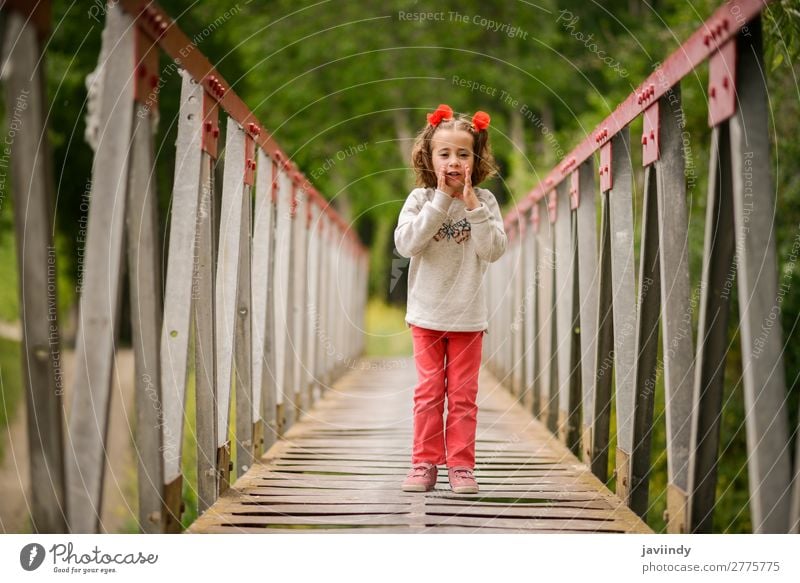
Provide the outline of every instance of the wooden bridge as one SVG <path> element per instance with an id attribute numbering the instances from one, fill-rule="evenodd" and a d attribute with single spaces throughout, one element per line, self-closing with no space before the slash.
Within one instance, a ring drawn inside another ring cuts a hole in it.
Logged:
<path id="1" fill-rule="evenodd" d="M 482 488 L 478 495 L 452 495 L 443 480 L 428 494 L 403 493 L 399 486 L 410 462 L 412 393 L 416 377 L 411 359 L 365 360 L 363 315 L 367 297 L 367 252 L 353 231 L 308 181 L 226 81 L 159 5 L 141 0 L 123 0 L 106 6 L 106 28 L 90 101 L 95 151 L 76 349 L 77 372 L 69 382 L 72 399 L 66 424 L 59 328 L 54 309 L 53 192 L 47 139 L 42 59 L 49 19 L 48 3 L 4 2 L 3 64 L 6 105 L 28 96 L 12 157 L 19 266 L 34 527 L 39 532 L 96 532 L 107 460 L 108 416 L 114 349 L 123 316 L 132 322 L 136 385 L 139 527 L 144 533 L 184 531 L 183 443 L 190 395 L 195 395 L 198 518 L 186 532 L 647 532 L 655 381 L 663 370 L 666 400 L 667 528 L 669 532 L 709 532 L 713 519 L 730 288 L 737 285 L 746 420 L 750 508 L 754 532 L 798 532 L 800 521 L 800 441 L 790 439 L 778 301 L 774 224 L 776 197 L 767 172 L 754 185 L 747 168 L 770 168 L 766 86 L 761 72 L 761 1 L 733 0 L 725 4 L 528 194 L 505 219 L 509 249 L 489 270 L 485 282 L 491 314 L 480 381 L 476 473 Z M 703 266 L 698 303 L 692 303 L 687 254 L 689 228 L 681 131 L 680 80 L 709 61 L 709 124 L 713 128 Z M 159 159 L 151 146 L 161 54 L 179 64 L 182 86 L 170 217 L 158 217 L 153 173 Z M 638 271 L 634 263 L 633 144 L 641 144 L 645 198 Z M 163 224 L 169 231 L 166 271 L 162 273 L 156 242 Z M 119 313 L 124 282 L 130 286 L 132 314 Z M 629 125 L 642 117 L 643 136 L 631 136 Z M 218 185 L 214 169 L 224 150 L 224 172 Z M 694 309 L 700 310 L 698 330 L 691 329 Z"/>
<path id="2" fill-rule="evenodd" d="M 409 467 L 412 438 L 411 402 L 417 378 L 412 358 L 400 360 L 360 360 L 332 386 L 330 392 L 285 434 L 263 458 L 187 530 L 191 532 L 353 532 L 365 533 L 382 532 L 652 532 L 642 520 L 606 488 L 604 484 L 540 423 L 532 418 L 485 367 L 480 378 L 475 474 L 481 487 L 477 495 L 454 494 L 450 491 L 446 472 L 440 473 L 436 488 L 426 493 L 405 493 L 399 487 Z"/>

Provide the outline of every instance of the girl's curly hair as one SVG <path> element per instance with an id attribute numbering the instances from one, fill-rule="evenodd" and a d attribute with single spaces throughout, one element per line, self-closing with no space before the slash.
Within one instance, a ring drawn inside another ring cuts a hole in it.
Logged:
<path id="1" fill-rule="evenodd" d="M 498 173 L 495 162 L 488 140 L 488 130 L 484 129 L 479 131 L 473 127 L 471 121 L 462 115 L 458 115 L 458 117 L 447 120 L 443 120 L 436 126 L 428 124 L 417 134 L 412 151 L 412 163 L 416 177 L 416 186 L 425 187 L 437 187 L 438 181 L 433 166 L 432 160 L 431 141 L 437 129 L 447 129 L 464 130 L 473 135 L 473 151 L 476 161 L 471 173 L 472 184 L 477 185 Z"/>

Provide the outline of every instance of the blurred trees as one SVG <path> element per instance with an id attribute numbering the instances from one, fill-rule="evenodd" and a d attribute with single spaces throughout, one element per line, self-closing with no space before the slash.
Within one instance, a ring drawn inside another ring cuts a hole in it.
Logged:
<path id="1" fill-rule="evenodd" d="M 677 0 L 582 2 L 578 0 L 485 3 L 477 0 L 429 3 L 406 0 L 372 3 L 344 0 L 315 2 L 254 0 L 250 2 L 163 0 L 161 4 L 240 94 L 299 167 L 348 220 L 371 249 L 370 294 L 403 305 L 406 261 L 395 256 L 392 235 L 400 208 L 414 184 L 408 157 L 414 136 L 426 123 L 425 114 L 442 102 L 469 116 L 479 108 L 492 115 L 491 140 L 501 175 L 486 184 L 507 211 L 704 21 L 721 2 L 708 0 Z M 797 381 L 800 370 L 800 344 L 794 341 L 800 308 L 799 273 L 790 253 L 800 237 L 800 175 L 794 163 L 800 158 L 800 95 L 797 84 L 800 47 L 800 1 L 785 0 L 773 3 L 764 16 L 766 75 L 770 93 L 774 177 L 780 210 L 775 222 L 781 275 L 790 286 L 782 304 L 792 427 L 797 427 Z M 96 7 L 56 0 L 53 9 L 53 33 L 47 48 L 50 136 L 56 161 L 58 235 L 74 276 L 82 212 L 79 204 L 90 183 L 92 152 L 83 139 L 87 74 L 96 67 L 103 19 Z M 687 154 L 694 173 L 688 191 L 692 227 L 690 255 L 693 282 L 697 286 L 702 249 L 709 134 L 706 104 L 707 67 L 701 67 L 681 83 L 687 126 L 691 137 Z M 161 116 L 157 138 L 159 196 L 162 213 L 168 213 L 173 172 L 179 80 L 173 65 L 162 56 Z M 724 443 L 741 468 L 743 439 L 733 439 L 741 432 L 742 408 L 737 406 L 727 410 L 724 433 L 735 437 Z M 739 376 L 734 342 L 728 374 L 734 386 Z M 738 471 L 734 493 L 746 492 L 745 472 Z M 0 230 L 10 231 L 10 212 L 0 213 Z M 641 222 L 641 188 L 637 188 L 635 214 Z M 641 126 L 639 120 L 632 127 L 633 136 Z M 735 335 L 737 320 L 734 314 L 731 332 Z M 736 516 L 737 529 L 747 522 Z M 640 165 L 634 177 L 641 183 Z"/>

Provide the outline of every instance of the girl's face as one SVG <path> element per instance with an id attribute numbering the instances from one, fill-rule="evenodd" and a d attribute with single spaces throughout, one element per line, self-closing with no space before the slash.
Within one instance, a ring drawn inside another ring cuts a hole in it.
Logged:
<path id="1" fill-rule="evenodd" d="M 471 173 L 474 167 L 473 136 L 465 130 L 445 129 L 437 129 L 431 139 L 432 162 L 434 171 L 437 177 L 444 166 L 446 175 L 446 184 L 455 190 L 463 189 L 465 178 L 465 168 L 469 167 Z"/>

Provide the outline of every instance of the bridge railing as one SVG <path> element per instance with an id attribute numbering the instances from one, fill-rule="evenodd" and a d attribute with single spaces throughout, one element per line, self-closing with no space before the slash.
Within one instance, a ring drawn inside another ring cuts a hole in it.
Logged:
<path id="1" fill-rule="evenodd" d="M 355 234 L 301 173 L 231 87 L 161 8 L 143 0 L 108 3 L 101 52 L 92 92 L 90 131 L 95 139 L 75 355 L 76 367 L 68 425 L 62 428 L 64 380 L 56 309 L 51 159 L 46 138 L 46 102 L 41 57 L 49 14 L 47 3 L 5 2 L 4 49 L 6 104 L 28 100 L 18 113 L 23 127 L 12 151 L 16 237 L 19 254 L 25 390 L 28 408 L 34 529 L 39 532 L 95 532 L 99 525 L 107 452 L 112 373 L 121 318 L 130 318 L 135 358 L 136 446 L 138 461 L 139 523 L 143 532 L 175 532 L 181 529 L 184 451 L 182 446 L 187 420 L 187 390 L 195 373 L 198 512 L 202 512 L 280 436 L 363 349 L 363 321 L 367 284 L 367 253 Z M 153 138 L 162 54 L 178 66 L 182 81 L 170 216 L 159 218 Z M 120 299 L 127 271 L 132 313 L 121 314 Z M 167 222 L 166 272 L 162 275 L 160 230 Z M 215 165 L 224 157 L 221 190 L 215 183 Z M 228 428 L 232 401 L 235 405 L 235 427 Z M 237 468 L 230 463 L 235 446 Z"/>
<path id="2" fill-rule="evenodd" d="M 616 409 L 615 485 L 618 496 L 643 518 L 647 516 L 655 387 L 658 375 L 664 375 L 667 475 L 667 528 L 669 532 L 709 532 L 714 511 L 731 289 L 737 285 L 751 519 L 754 532 L 798 532 L 800 517 L 800 441 L 791 446 L 778 289 L 774 222 L 778 210 L 770 169 L 766 81 L 763 74 L 761 23 L 762 1 L 731 0 L 719 9 L 504 218 L 510 247 L 486 279 L 491 316 L 487 363 L 524 405 L 582 459 L 602 481 L 608 478 L 612 399 Z M 702 270 L 698 298 L 692 296 L 688 258 L 689 236 L 680 80 L 709 60 L 708 119 L 712 128 Z M 632 147 L 642 147 L 644 199 L 637 278 L 634 247 Z M 630 136 L 629 123 L 642 117 L 642 138 Z M 694 308 L 700 309 L 696 334 L 693 328 Z"/>

